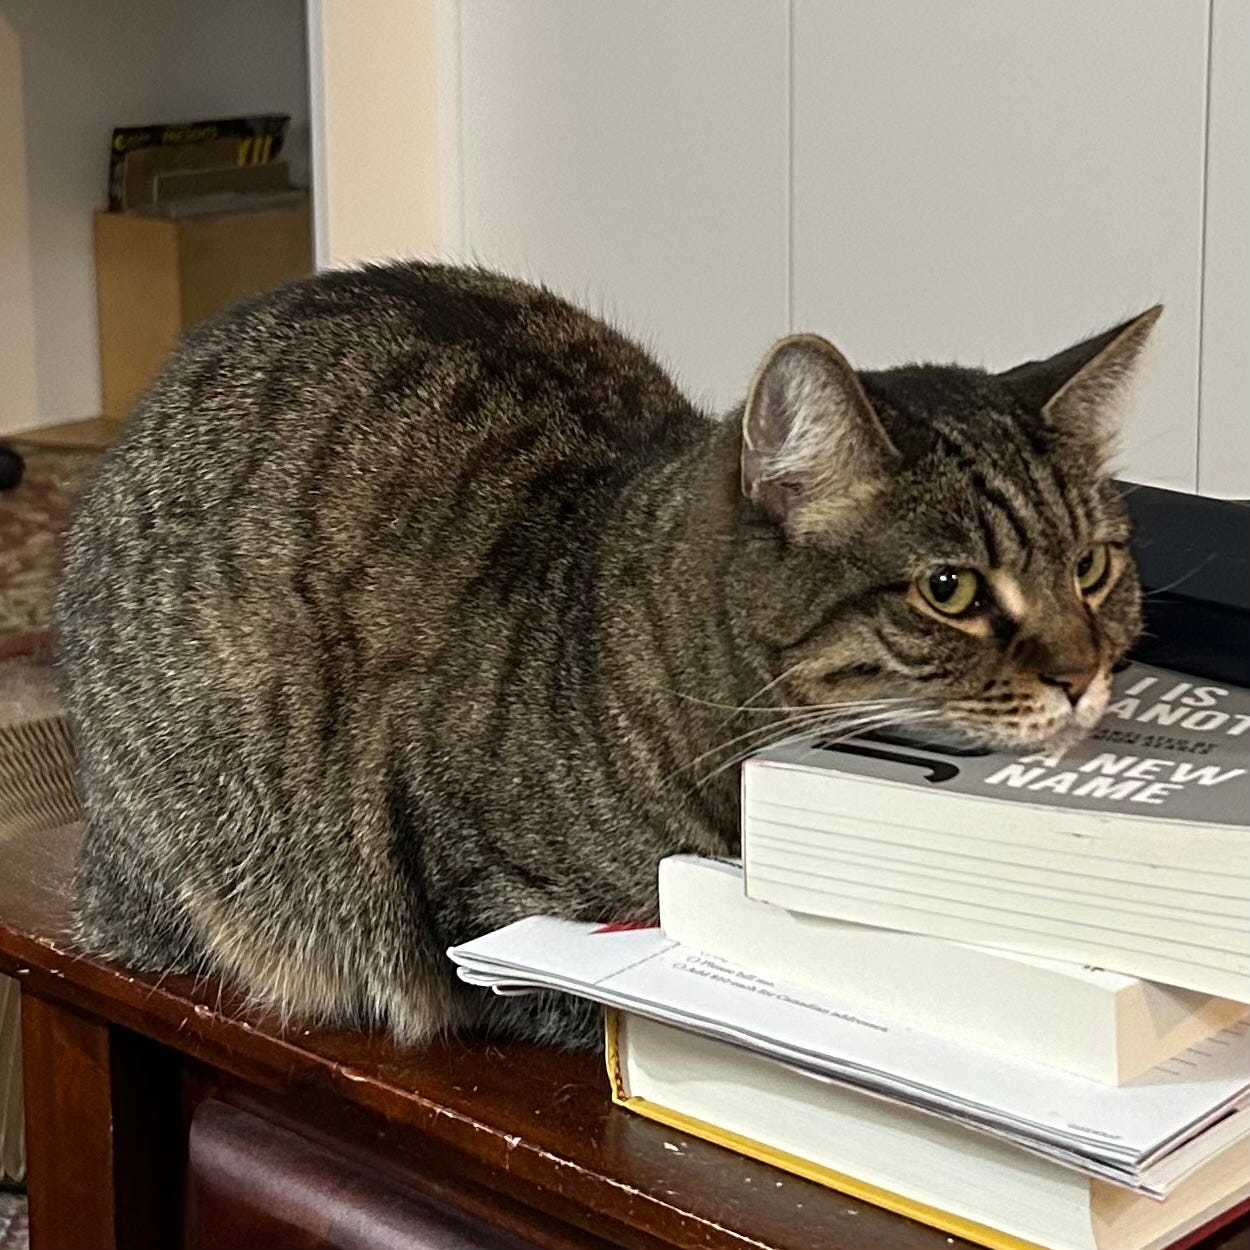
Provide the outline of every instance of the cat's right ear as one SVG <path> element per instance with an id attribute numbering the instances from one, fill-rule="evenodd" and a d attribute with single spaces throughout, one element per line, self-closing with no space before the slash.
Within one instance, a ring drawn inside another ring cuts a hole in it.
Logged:
<path id="1" fill-rule="evenodd" d="M 743 416 L 741 468 L 742 493 L 788 526 L 827 520 L 839 509 L 858 506 L 878 487 L 896 453 L 852 367 L 833 345 L 818 335 L 804 334 L 784 338 L 773 347 L 762 363 L 749 390 Z"/>
<path id="2" fill-rule="evenodd" d="M 1058 440 L 1101 464 L 1110 458 L 1122 420 L 1122 410 L 1131 391 L 1132 381 L 1151 333 L 1163 310 L 1158 304 L 1126 322 L 1041 361 L 1031 361 L 998 375 L 1039 415 L 1043 426 Z"/>

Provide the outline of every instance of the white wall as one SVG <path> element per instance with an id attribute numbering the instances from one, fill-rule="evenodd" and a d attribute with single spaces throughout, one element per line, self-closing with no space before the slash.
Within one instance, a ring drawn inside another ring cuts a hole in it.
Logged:
<path id="1" fill-rule="evenodd" d="M 1206 219 L 1201 370 L 1201 420 L 1199 451 L 1199 487 L 1205 493 L 1250 499 L 1250 133 L 1250 4 L 1245 0 L 1213 0 Z"/>
<path id="2" fill-rule="evenodd" d="M 739 399 L 768 343 L 787 328 L 787 227 L 788 7 L 784 0 L 726 4 L 723 0 L 508 0 L 461 0 L 454 65 L 458 65 L 460 242 L 465 255 L 540 279 L 632 330 L 655 347 L 690 389 L 720 407 Z"/>
<path id="3" fill-rule="evenodd" d="M 690 386 L 720 407 L 736 401 L 767 339 L 794 328 L 826 332 L 865 368 L 915 357 L 1000 366 L 1053 351 L 1161 300 L 1168 306 L 1124 438 L 1123 469 L 1134 479 L 1193 490 L 1209 491 L 1250 493 L 1250 462 L 1229 467 L 1241 447 L 1224 437 L 1250 405 L 1250 386 L 1231 347 L 1202 367 L 1216 428 L 1199 435 L 1199 351 L 1203 314 L 1209 0 L 889 0 L 505 0 L 444 0 L 441 118 L 456 134 L 443 144 L 444 245 L 450 252 L 542 278 L 655 343 Z M 1243 178 L 1245 120 L 1213 132 L 1212 176 L 1222 186 Z M 1234 117 L 1245 90 L 1241 54 L 1215 52 L 1214 118 Z M 1228 202 L 1206 241 L 1214 256 L 1244 257 L 1247 215 Z M 1207 311 L 1233 303 L 1250 312 L 1244 284 L 1216 279 L 1206 284 Z M 1232 41 L 1250 8 L 1242 0 L 1213 0 Z"/>
<path id="4" fill-rule="evenodd" d="M 1123 441 L 1122 471 L 1138 480 L 1214 494 L 1250 496 L 1250 160 L 1250 3 L 1228 0 L 790 0 L 438 0 L 436 90 L 397 41 L 427 39 L 429 0 L 361 0 L 392 15 L 386 23 L 345 21 L 333 40 L 352 44 L 344 64 L 410 67 L 366 82 L 359 67 L 334 87 L 353 115 L 420 129 L 422 169 L 429 166 L 430 112 L 437 114 L 438 217 L 405 201 L 376 229 L 377 206 L 361 202 L 357 182 L 372 166 L 351 160 L 326 180 L 335 228 L 353 251 L 425 252 L 436 235 L 445 253 L 540 278 L 652 343 L 692 391 L 719 408 L 737 401 L 767 341 L 792 329 L 824 331 L 865 368 L 919 357 L 999 367 L 1053 351 L 1160 300 L 1167 306 Z M 308 0 L 343 17 L 349 0 Z"/>
<path id="5" fill-rule="evenodd" d="M 37 388 L 35 412 L 4 416 L 10 427 L 60 422 L 99 415 L 99 374 L 91 232 L 93 211 L 106 203 L 109 136 L 113 126 L 267 111 L 292 113 L 294 155 L 307 151 L 307 71 L 302 0 L 128 0 L 120 4 L 95 0 L 0 0 L 0 11 L 20 45 L 25 134 L 28 231 L 25 244 L 33 281 Z M 23 248 L 20 223 L 5 216 L 0 225 L 4 253 Z"/>
<path id="6" fill-rule="evenodd" d="M 1207 3 L 1203 0 L 975 0 L 797 0 L 795 16 L 794 325 L 826 332 L 858 363 L 891 364 L 916 359 L 952 359 L 999 368 L 1054 351 L 1162 301 L 1166 305 L 1124 434 L 1121 460 L 1137 480 L 1192 490 L 1198 471 L 1198 358 L 1201 303 Z"/>

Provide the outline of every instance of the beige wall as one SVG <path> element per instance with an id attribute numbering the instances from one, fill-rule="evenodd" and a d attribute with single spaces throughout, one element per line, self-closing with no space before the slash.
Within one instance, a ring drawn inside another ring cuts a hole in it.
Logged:
<path id="1" fill-rule="evenodd" d="M 436 56 L 436 0 L 309 0 L 308 17 L 313 107 L 313 151 L 319 266 L 340 265 L 370 259 L 436 252 L 440 243 L 440 192 Z"/>
<path id="2" fill-rule="evenodd" d="M 17 37 L 6 17 L 0 12 L 0 171 L 4 171 L 0 181 L 0 435 L 30 424 L 36 408 L 36 388 L 33 290 L 31 267 L 28 199 L 25 171 L 24 119 L 20 54 Z"/>

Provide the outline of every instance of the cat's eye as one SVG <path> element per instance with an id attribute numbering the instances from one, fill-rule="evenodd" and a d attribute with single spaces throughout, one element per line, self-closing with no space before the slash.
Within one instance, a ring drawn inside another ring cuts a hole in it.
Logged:
<path id="1" fill-rule="evenodd" d="M 1081 592 L 1087 595 L 1097 590 L 1105 582 L 1110 562 L 1107 544 L 1097 544 L 1086 552 L 1076 563 L 1074 571 L 1077 584 Z"/>
<path id="2" fill-rule="evenodd" d="M 963 615 L 982 606 L 983 602 L 981 578 L 973 569 L 948 567 L 938 570 L 917 582 L 917 589 L 928 604 L 942 614 L 954 617 Z"/>

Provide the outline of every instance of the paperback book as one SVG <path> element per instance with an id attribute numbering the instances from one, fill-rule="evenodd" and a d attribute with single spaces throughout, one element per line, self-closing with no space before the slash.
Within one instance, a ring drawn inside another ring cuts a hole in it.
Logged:
<path id="1" fill-rule="evenodd" d="M 660 923 L 665 936 L 686 946 L 833 997 L 967 1043 L 1058 1068 L 1109 1084 L 1123 1084 L 1245 1018 L 1250 1009 L 1245 1004 L 1093 967 L 791 911 L 744 896 L 741 864 L 680 854 L 661 861 L 659 872 Z"/>
<path id="2" fill-rule="evenodd" d="M 829 1083 L 815 1085 L 806 1074 L 745 1049 L 631 1013 L 609 1013 L 606 1053 L 614 1100 L 624 1108 L 668 1126 L 680 1151 L 687 1136 L 703 1139 L 996 1250 L 1186 1250 L 1250 1208 L 1250 1138 L 1239 1135 L 1182 1178 L 1162 1201 L 1136 1194 L 903 1105 L 864 1097 Z"/>
<path id="3" fill-rule="evenodd" d="M 1061 755 L 1010 756 L 894 739 L 801 740 L 784 743 L 750 759 L 743 768 L 743 857 L 748 895 L 793 910 L 1091 965 L 1236 1001 L 1250 998 L 1250 691 L 1194 682 L 1166 671 L 1133 664 L 1117 675 L 1108 712 L 1090 738 Z"/>
<path id="4" fill-rule="evenodd" d="M 766 1056 L 822 1082 L 909 1107 L 1129 1189 L 1159 1198 L 1250 1127 L 1250 1027 L 1240 1023 L 1126 1086 L 1110 1087 L 1045 1066 L 1009 1058 L 855 1008 L 853 1004 L 757 973 L 675 943 L 657 929 L 626 930 L 533 916 L 448 951 L 464 981 L 506 994 L 546 989 L 568 992 Z"/>

